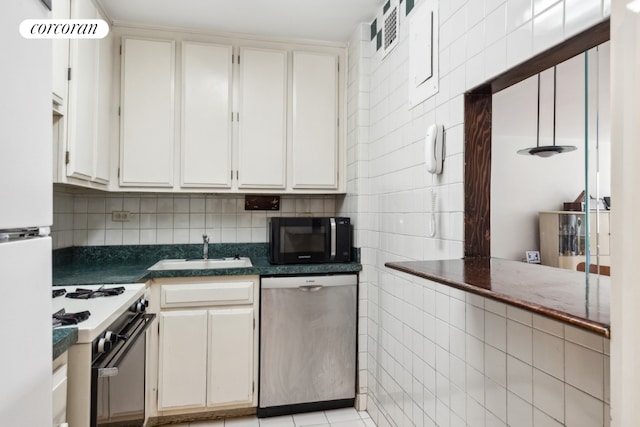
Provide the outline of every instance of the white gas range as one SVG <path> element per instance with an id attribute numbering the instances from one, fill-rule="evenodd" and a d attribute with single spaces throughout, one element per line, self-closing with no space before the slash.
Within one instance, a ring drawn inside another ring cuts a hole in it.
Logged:
<path id="1" fill-rule="evenodd" d="M 143 284 L 98 285 L 53 287 L 54 293 L 65 291 L 65 295 L 54 297 L 52 302 L 53 314 L 63 309 L 66 314 L 89 312 L 89 317 L 75 324 L 61 327 L 78 327 L 78 342 L 68 350 L 68 379 L 67 420 L 70 426 L 81 426 L 96 427 L 116 423 L 124 425 L 142 425 L 144 421 L 144 395 L 145 377 L 144 373 L 146 330 L 155 317 L 145 313 L 147 303 L 145 297 L 147 287 Z M 68 298 L 74 294 L 85 293 L 81 298 Z M 105 295 L 105 291 L 116 295 Z"/>
<path id="2" fill-rule="evenodd" d="M 69 325 L 60 327 L 78 327 L 78 343 L 90 343 L 106 330 L 115 320 L 129 309 L 145 292 L 145 283 L 129 284 L 88 285 L 78 286 L 53 286 L 54 291 L 63 289 L 65 294 L 53 298 L 52 305 L 53 313 L 57 312 L 62 309 L 67 313 L 76 313 L 86 311 L 90 312 L 89 318 L 74 325 Z M 120 294 L 109 296 L 100 296 L 84 299 L 67 298 L 67 294 L 73 294 L 76 290 L 81 289 L 96 291 L 102 287 L 107 290 L 122 287 L 125 291 Z"/>

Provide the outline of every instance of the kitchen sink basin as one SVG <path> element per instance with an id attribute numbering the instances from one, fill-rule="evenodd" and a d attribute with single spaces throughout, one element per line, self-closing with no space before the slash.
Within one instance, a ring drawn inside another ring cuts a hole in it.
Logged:
<path id="1" fill-rule="evenodd" d="M 197 259 L 167 259 L 161 260 L 147 269 L 150 270 L 184 270 L 207 269 L 247 268 L 248 267 L 252 267 L 252 263 L 249 257 L 242 257 L 236 258 L 231 257 L 227 258 Z"/>

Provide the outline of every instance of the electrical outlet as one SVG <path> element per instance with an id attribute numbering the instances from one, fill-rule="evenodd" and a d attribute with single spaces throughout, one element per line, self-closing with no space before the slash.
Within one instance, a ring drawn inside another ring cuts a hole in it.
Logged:
<path id="1" fill-rule="evenodd" d="M 126 222 L 130 221 L 131 212 L 127 211 L 112 211 L 112 221 L 115 222 Z"/>

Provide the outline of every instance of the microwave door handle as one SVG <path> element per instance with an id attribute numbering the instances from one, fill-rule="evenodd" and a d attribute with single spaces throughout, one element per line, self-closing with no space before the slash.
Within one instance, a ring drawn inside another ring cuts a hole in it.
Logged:
<path id="1" fill-rule="evenodd" d="M 330 256 L 331 259 L 335 259 L 336 253 L 336 222 L 335 218 L 330 218 L 330 226 L 331 230 L 330 237 L 330 245 L 331 249 Z"/>

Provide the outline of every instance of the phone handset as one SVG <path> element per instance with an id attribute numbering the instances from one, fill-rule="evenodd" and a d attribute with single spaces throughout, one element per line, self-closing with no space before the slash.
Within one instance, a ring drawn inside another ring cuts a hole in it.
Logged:
<path id="1" fill-rule="evenodd" d="M 441 174 L 442 172 L 444 157 L 444 127 L 441 125 L 432 124 L 427 130 L 425 138 L 425 162 L 427 170 L 432 176 L 431 197 L 431 206 L 430 229 L 429 237 L 435 237 L 436 231 L 436 218 L 435 214 L 436 204 L 436 194 L 434 189 L 435 185 L 434 179 L 436 174 Z"/>
<path id="2" fill-rule="evenodd" d="M 432 174 L 441 174 L 442 172 L 444 156 L 444 127 L 441 125 L 432 124 L 427 130 L 425 140 L 425 162 L 427 167 L 427 171 Z"/>

